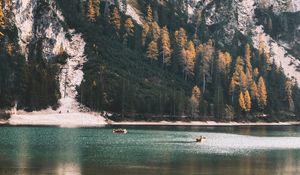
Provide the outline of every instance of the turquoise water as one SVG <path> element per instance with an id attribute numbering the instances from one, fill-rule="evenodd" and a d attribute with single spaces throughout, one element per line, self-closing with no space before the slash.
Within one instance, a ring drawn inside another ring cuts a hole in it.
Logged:
<path id="1" fill-rule="evenodd" d="M 49 174 L 58 175 L 96 174 L 111 175 L 190 175 L 194 174 L 229 175 L 234 175 L 238 174 L 249 175 L 261 174 L 266 175 L 300 175 L 300 126 L 256 127 L 165 127 L 161 126 L 153 127 L 139 127 L 127 127 L 129 134 L 112 134 L 112 127 L 100 128 L 82 128 L 70 129 L 47 127 L 0 127 L 0 174 L 10 175 L 14 174 L 31 175 Z M 201 135 L 207 136 L 208 140 L 204 143 L 194 143 L 195 138 Z"/>

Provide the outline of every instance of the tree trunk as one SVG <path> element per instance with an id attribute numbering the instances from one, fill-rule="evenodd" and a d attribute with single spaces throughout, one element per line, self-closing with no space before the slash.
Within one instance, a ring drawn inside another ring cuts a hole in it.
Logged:
<path id="1" fill-rule="evenodd" d="M 203 91 L 203 95 L 205 93 L 206 87 L 206 77 L 204 73 L 203 76 L 203 89 L 202 87 Z"/>

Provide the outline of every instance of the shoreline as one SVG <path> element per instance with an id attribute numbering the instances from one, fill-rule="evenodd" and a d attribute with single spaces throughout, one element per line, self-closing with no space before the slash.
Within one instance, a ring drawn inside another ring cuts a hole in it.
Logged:
<path id="1" fill-rule="evenodd" d="M 107 125 L 116 126 L 230 126 L 228 127 L 233 126 L 291 126 L 300 125 L 300 122 L 298 121 L 282 122 L 269 122 L 271 123 L 265 122 L 224 122 L 206 121 L 207 122 L 197 121 L 183 122 L 179 121 L 173 122 L 163 121 L 159 121 L 161 122 L 112 122 L 109 124 Z"/>
<path id="2" fill-rule="evenodd" d="M 122 127 L 129 126 L 197 126 L 201 127 L 214 126 L 228 127 L 235 126 L 291 126 L 300 125 L 300 121 L 276 122 L 227 122 L 205 121 L 189 121 L 191 122 L 175 121 L 174 122 L 168 121 L 151 122 L 141 121 L 131 121 L 113 122 L 115 121 L 105 119 L 104 117 L 100 115 L 95 113 L 90 113 L 74 112 L 72 113 L 64 113 L 60 114 L 54 113 L 26 113 L 16 115 L 12 115 L 10 119 L 6 121 L 4 120 L 0 120 L 0 125 L 11 126 L 47 126 L 51 127 L 72 128 L 102 127 L 109 126 L 118 126 Z"/>
<path id="3" fill-rule="evenodd" d="M 300 125 L 300 121 L 274 122 L 228 122 L 206 121 L 151 121 L 125 121 L 117 122 L 110 120 L 95 112 L 82 112 L 76 111 L 68 112 L 59 112 L 51 110 L 43 110 L 45 111 L 26 112 L 22 111 L 18 111 L 18 114 L 13 114 L 10 119 L 6 120 L 0 120 L 0 125 L 13 126 L 44 126 L 68 128 L 94 127 L 115 126 L 178 126 L 197 126 L 201 127 L 212 126 L 222 126 L 226 127 L 235 126 L 289 126 Z"/>

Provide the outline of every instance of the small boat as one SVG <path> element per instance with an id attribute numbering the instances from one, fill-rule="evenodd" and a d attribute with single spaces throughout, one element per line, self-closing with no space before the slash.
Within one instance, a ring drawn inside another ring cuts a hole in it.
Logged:
<path id="1" fill-rule="evenodd" d="M 196 142 L 202 143 L 203 142 L 207 140 L 208 139 L 204 136 L 199 136 L 201 137 L 196 138 Z"/>
<path id="2" fill-rule="evenodd" d="M 124 134 L 126 134 L 128 131 L 125 129 L 119 128 L 117 129 L 113 129 L 113 133 Z"/>

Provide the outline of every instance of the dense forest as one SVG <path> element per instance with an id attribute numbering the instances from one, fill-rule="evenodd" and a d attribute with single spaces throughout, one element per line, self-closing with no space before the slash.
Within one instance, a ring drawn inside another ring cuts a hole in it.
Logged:
<path id="1" fill-rule="evenodd" d="M 269 118 L 283 120 L 300 115 L 300 91 L 296 81 L 286 77 L 281 67 L 276 65 L 263 41 L 259 45 L 259 49 L 255 49 L 249 37 L 237 32 L 230 44 L 225 45 L 218 42 L 219 38 L 211 33 L 220 26 L 208 26 L 205 20 L 206 11 L 195 7 L 193 18 L 189 17 L 186 2 L 182 0 L 174 1 L 167 1 L 163 4 L 155 0 L 137 0 L 135 5 L 140 7 L 141 12 L 142 24 L 138 24 L 131 16 L 125 15 L 128 8 L 126 0 L 113 2 L 97 0 L 73 0 L 68 2 L 57 0 L 58 5 L 66 19 L 65 24 L 83 34 L 86 44 L 85 53 L 88 59 L 83 68 L 85 78 L 77 89 L 78 93 L 77 100 L 94 111 L 109 111 L 128 116 L 146 115 L 161 116 L 188 116 L 197 120 L 213 119 L 218 120 L 256 120 L 258 116 L 263 116 L 267 114 Z M 7 109 L 18 103 L 18 108 L 30 111 L 44 109 L 51 106 L 55 109 L 59 105 L 57 102 L 60 97 L 58 75 L 60 68 L 68 57 L 62 47 L 59 55 L 50 59 L 44 59 L 38 40 L 31 44 L 27 60 L 19 51 L 17 32 L 10 17 L 11 13 L 9 9 L 0 8 L 1 39 L 0 66 L 0 108 Z M 276 27 L 270 27 L 276 16 L 266 18 L 257 11 L 259 22 L 264 23 L 267 30 L 276 36 L 281 31 L 274 31 Z M 1 0 L 1 7 L 6 3 L 11 3 L 10 0 Z M 285 31 L 293 30 L 293 25 L 287 25 Z M 43 1 L 40 6 L 46 5 L 49 1 Z"/>

